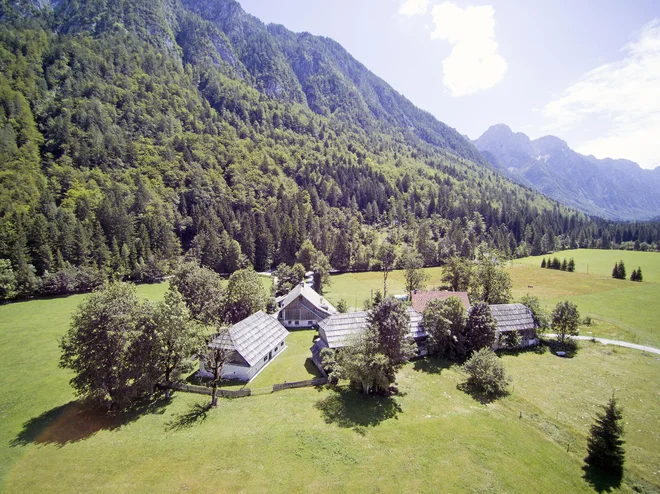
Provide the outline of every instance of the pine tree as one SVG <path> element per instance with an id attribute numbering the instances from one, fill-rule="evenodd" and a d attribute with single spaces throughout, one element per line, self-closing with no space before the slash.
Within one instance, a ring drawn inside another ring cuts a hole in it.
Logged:
<path id="1" fill-rule="evenodd" d="M 641 282 L 643 281 L 643 277 L 641 269 L 641 267 L 638 267 L 637 272 L 637 280 L 635 281 Z"/>
<path id="2" fill-rule="evenodd" d="M 575 270 L 575 262 L 573 258 L 571 258 L 568 263 L 568 264 L 567 268 L 568 272 L 574 272 Z"/>
<path id="3" fill-rule="evenodd" d="M 566 259 L 564 258 L 562 263 L 561 266 L 561 271 L 567 271 L 568 269 L 568 264 Z"/>
<path id="4" fill-rule="evenodd" d="M 584 459 L 588 466 L 598 469 L 604 472 L 620 476 L 622 475 L 625 453 L 623 447 L 624 442 L 621 438 L 623 434 L 622 415 L 622 410 L 617 406 L 615 398 L 611 398 L 607 406 L 604 407 L 604 411 L 597 416 L 595 424 L 591 427 L 587 445 L 588 456 Z"/>
<path id="5" fill-rule="evenodd" d="M 544 257 L 541 264 L 541 268 L 546 268 L 546 261 Z"/>

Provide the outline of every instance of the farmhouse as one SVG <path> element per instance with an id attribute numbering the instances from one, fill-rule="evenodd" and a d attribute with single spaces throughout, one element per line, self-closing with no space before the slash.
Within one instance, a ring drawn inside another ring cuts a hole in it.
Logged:
<path id="1" fill-rule="evenodd" d="M 273 359 L 285 349 L 285 340 L 289 333 L 276 319 L 261 310 L 229 328 L 228 332 L 215 338 L 208 346 L 213 347 L 219 347 L 233 351 L 228 361 L 223 367 L 222 378 L 250 381 Z M 200 365 L 200 371 L 205 372 L 204 368 Z"/>
<path id="2" fill-rule="evenodd" d="M 421 314 L 425 309 L 427 304 L 432 300 L 443 300 L 452 297 L 456 297 L 459 299 L 466 310 L 470 307 L 470 304 L 467 292 L 437 291 L 422 291 L 416 290 L 413 291 L 411 300 L 412 308 Z"/>
<path id="3" fill-rule="evenodd" d="M 517 303 L 515 304 L 499 304 L 489 305 L 492 315 L 496 322 L 496 338 L 492 349 L 497 349 L 503 347 L 502 341 L 507 334 L 516 331 L 520 336 L 521 340 L 520 347 L 526 347 L 535 345 L 539 343 L 536 333 L 536 330 L 538 326 L 531 310 L 523 304 Z"/>
<path id="4" fill-rule="evenodd" d="M 277 314 L 277 319 L 285 328 L 294 328 L 313 327 L 322 320 L 337 312 L 335 308 L 326 300 L 324 299 L 306 283 L 301 282 L 288 293 L 284 299 L 280 301 L 280 309 Z"/>
<path id="5" fill-rule="evenodd" d="M 367 326 L 368 311 L 337 313 L 319 322 L 318 327 L 319 337 L 311 348 L 312 360 L 319 369 L 323 371 L 322 363 L 320 354 L 323 348 L 337 349 L 350 344 L 353 339 L 359 337 L 365 330 Z M 407 308 L 410 320 L 409 324 L 410 336 L 418 346 L 418 355 L 422 356 L 428 354 L 426 343 L 427 335 L 421 325 L 423 315 L 411 308 Z"/>

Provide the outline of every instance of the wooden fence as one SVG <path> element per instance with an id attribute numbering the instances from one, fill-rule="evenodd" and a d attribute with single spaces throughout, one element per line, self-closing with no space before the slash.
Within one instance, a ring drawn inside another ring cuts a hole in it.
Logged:
<path id="1" fill-rule="evenodd" d="M 303 381 L 291 382 L 287 382 L 280 384 L 273 384 L 273 392 L 281 391 L 286 389 L 290 389 L 303 387 L 316 386 L 324 385 L 328 383 L 328 378 L 315 378 L 315 379 Z"/>
<path id="2" fill-rule="evenodd" d="M 180 383 L 171 383 L 170 386 L 172 389 L 199 394 L 212 395 L 212 387 L 192 385 Z M 251 390 L 247 388 L 236 390 L 227 390 L 220 388 L 217 391 L 217 396 L 231 398 L 243 397 L 251 395 Z"/>
<path id="3" fill-rule="evenodd" d="M 289 389 L 324 385 L 328 383 L 328 378 L 316 378 L 311 380 L 291 382 L 287 382 L 279 384 L 275 384 L 271 387 L 251 389 L 247 388 L 236 390 L 228 390 L 220 388 L 217 391 L 217 396 L 231 398 L 235 398 L 256 395 L 267 394 L 284 390 Z M 181 391 L 207 395 L 212 395 L 212 387 L 185 384 L 183 383 L 172 383 L 168 386 L 172 389 Z"/>

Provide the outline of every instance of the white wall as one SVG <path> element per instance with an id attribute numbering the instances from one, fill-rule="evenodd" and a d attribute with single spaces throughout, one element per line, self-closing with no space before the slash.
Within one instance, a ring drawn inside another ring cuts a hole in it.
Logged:
<path id="1" fill-rule="evenodd" d="M 244 381 L 250 381 L 265 367 L 281 353 L 286 347 L 284 343 L 285 340 L 281 340 L 276 347 L 271 347 L 253 366 L 249 367 L 230 364 L 226 364 L 223 366 L 222 377 L 226 379 L 236 379 Z M 270 351 L 273 351 L 272 356 L 272 358 L 264 361 L 264 357 L 267 357 Z M 277 352 L 272 350 L 277 347 Z M 203 370 L 201 366 L 199 370 Z"/>

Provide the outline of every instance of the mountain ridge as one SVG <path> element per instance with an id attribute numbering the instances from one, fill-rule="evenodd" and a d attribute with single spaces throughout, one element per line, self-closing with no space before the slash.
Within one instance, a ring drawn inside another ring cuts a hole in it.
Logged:
<path id="1" fill-rule="evenodd" d="M 583 155 L 571 149 L 563 139 L 549 135 L 533 140 L 523 133 L 515 132 L 503 123 L 492 126 L 473 142 L 493 166 L 509 177 L 535 189 L 564 204 L 590 214 L 617 220 L 650 220 L 660 217 L 660 166 L 653 170 L 645 170 L 631 160 L 605 158 L 601 159 Z"/>
<path id="2" fill-rule="evenodd" d="M 659 224 L 623 225 L 585 216 L 499 175 L 472 143 L 424 110 L 419 109 L 365 67 L 333 40 L 262 23 L 232 1 L 120 0 L 3 1 L 0 5 L 0 261 L 13 272 L 20 296 L 86 291 L 110 278 L 145 282 L 164 276 L 183 255 L 197 259 L 203 265 L 225 274 L 250 265 L 260 271 L 295 262 L 303 242 L 310 241 L 326 265 L 341 271 L 379 269 L 377 255 L 383 240 L 418 250 L 425 265 L 438 265 L 457 254 L 470 259 L 485 249 L 495 249 L 512 258 L 570 247 L 608 247 L 628 242 L 649 250 L 660 236 Z"/>

